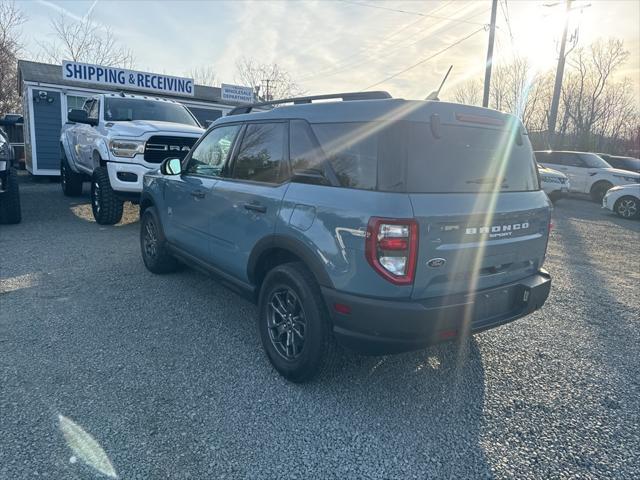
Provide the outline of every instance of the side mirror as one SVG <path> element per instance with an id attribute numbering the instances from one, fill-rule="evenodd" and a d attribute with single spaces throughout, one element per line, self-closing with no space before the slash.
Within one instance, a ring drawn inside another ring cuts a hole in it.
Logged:
<path id="1" fill-rule="evenodd" d="M 164 175 L 179 175 L 182 173 L 181 162 L 180 158 L 167 158 L 160 164 L 160 172 Z"/>
<path id="2" fill-rule="evenodd" d="M 294 171 L 291 178 L 291 181 L 297 183 L 313 184 L 318 185 L 330 185 L 330 183 L 321 170 L 313 169 L 305 169 L 303 170 Z"/>
<path id="3" fill-rule="evenodd" d="M 82 109 L 71 109 L 68 114 L 68 119 L 70 122 L 87 124 L 91 125 L 95 125 L 97 123 L 94 119 L 90 119 L 86 111 Z"/>

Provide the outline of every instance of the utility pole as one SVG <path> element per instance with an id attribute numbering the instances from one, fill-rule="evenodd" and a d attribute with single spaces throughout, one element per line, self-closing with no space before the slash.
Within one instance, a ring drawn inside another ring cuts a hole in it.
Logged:
<path id="1" fill-rule="evenodd" d="M 497 8 L 498 0 L 492 0 L 492 6 L 489 39 L 486 64 L 484 86 L 483 103 L 483 107 L 488 107 L 489 103 L 489 95 L 492 65 L 494 41 L 496 24 Z"/>
<path id="2" fill-rule="evenodd" d="M 549 137 L 549 143 L 552 148 L 556 148 L 556 134 L 555 130 L 558 110 L 566 57 L 565 53 L 570 11 L 572 0 L 566 0 L 566 8 L 564 29 L 562 37 L 556 74 L 554 89 L 548 123 Z"/>
<path id="3" fill-rule="evenodd" d="M 266 84 L 265 95 L 265 99 L 266 101 L 270 101 L 271 99 L 270 94 L 270 90 L 269 86 L 270 86 L 271 79 L 263 79 L 263 83 L 264 81 Z"/>

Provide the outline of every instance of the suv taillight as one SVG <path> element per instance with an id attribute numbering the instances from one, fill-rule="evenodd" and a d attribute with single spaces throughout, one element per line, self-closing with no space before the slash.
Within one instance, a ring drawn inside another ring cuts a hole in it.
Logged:
<path id="1" fill-rule="evenodd" d="M 372 217 L 368 224 L 366 244 L 365 250 L 367 259 L 376 272 L 389 281 L 398 285 L 405 285 L 412 284 L 414 280 L 417 256 L 418 240 L 418 223 L 412 219 L 392 219 Z"/>

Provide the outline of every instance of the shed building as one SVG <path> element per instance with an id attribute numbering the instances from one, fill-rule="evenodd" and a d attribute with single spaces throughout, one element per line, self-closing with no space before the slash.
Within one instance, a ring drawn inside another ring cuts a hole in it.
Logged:
<path id="1" fill-rule="evenodd" d="M 25 163 L 28 171 L 34 175 L 60 175 L 60 137 L 62 125 L 67 121 L 67 115 L 70 109 L 81 108 L 87 98 L 97 94 L 125 91 L 134 94 L 173 99 L 185 105 L 205 128 L 211 122 L 224 115 L 240 103 L 222 99 L 221 88 L 198 85 L 194 85 L 192 96 L 173 95 L 162 92 L 141 91 L 134 88 L 123 89 L 113 85 L 85 82 L 64 78 L 62 65 L 58 65 L 18 60 L 18 90 L 23 102 Z"/>

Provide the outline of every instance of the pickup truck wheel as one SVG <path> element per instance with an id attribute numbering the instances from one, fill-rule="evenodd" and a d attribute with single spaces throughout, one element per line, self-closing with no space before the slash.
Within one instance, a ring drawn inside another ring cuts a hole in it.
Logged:
<path id="1" fill-rule="evenodd" d="M 624 196 L 617 200 L 614 206 L 614 211 L 618 216 L 629 219 L 638 218 L 640 215 L 640 201 L 636 198 L 632 196 Z"/>
<path id="2" fill-rule="evenodd" d="M 287 263 L 276 267 L 268 273 L 262 285 L 259 301 L 259 329 L 262 343 L 268 358 L 276 370 L 289 381 L 299 383 L 311 380 L 328 367 L 335 358 L 336 350 L 328 314 L 317 283 L 315 279 L 302 263 Z"/>
<path id="3" fill-rule="evenodd" d="M 95 220 L 98 224 L 105 225 L 113 225 L 117 223 L 121 220 L 123 212 L 123 201 L 119 198 L 111 187 L 108 174 L 106 167 L 97 167 L 92 175 L 91 192 L 92 209 Z"/>
<path id="4" fill-rule="evenodd" d="M 591 187 L 590 194 L 592 200 L 596 202 L 601 203 L 606 193 L 614 185 L 607 181 L 599 181 Z"/>
<path id="5" fill-rule="evenodd" d="M 6 190 L 0 197 L 0 223 L 7 224 L 16 224 L 21 222 L 21 211 L 18 180 L 16 172 L 13 168 L 8 171 Z"/>
<path id="6" fill-rule="evenodd" d="M 61 171 L 61 183 L 63 194 L 69 197 L 76 197 L 82 195 L 83 180 L 83 176 L 80 174 L 72 171 L 68 164 L 68 161 L 63 151 L 61 162 L 60 173 Z"/>

